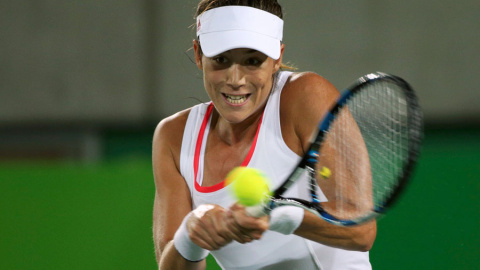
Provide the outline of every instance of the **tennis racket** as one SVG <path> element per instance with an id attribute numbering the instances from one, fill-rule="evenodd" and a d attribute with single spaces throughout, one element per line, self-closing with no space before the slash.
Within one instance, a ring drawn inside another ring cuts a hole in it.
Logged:
<path id="1" fill-rule="evenodd" d="M 405 80 L 392 75 L 378 72 L 362 76 L 350 87 L 345 90 L 320 123 L 307 152 L 289 176 L 273 193 L 272 197 L 264 204 L 247 208 L 249 215 L 258 217 L 268 214 L 275 208 L 288 205 L 299 206 L 336 225 L 349 226 L 363 223 L 384 214 L 395 201 L 406 185 L 413 171 L 420 149 L 422 137 L 423 119 L 420 107 L 413 89 Z M 282 196 L 289 188 L 301 178 L 307 178 L 310 200 L 295 198 L 287 198 Z"/>

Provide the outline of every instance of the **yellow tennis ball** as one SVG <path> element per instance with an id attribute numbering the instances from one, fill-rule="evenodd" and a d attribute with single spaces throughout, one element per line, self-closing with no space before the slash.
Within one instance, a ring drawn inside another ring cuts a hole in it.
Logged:
<path id="1" fill-rule="evenodd" d="M 246 167 L 237 167 L 230 172 L 227 176 L 226 183 L 230 185 L 230 190 L 233 195 L 238 201 L 241 204 L 245 206 L 253 206 L 261 203 L 267 200 L 270 195 L 269 181 L 265 174 L 263 174 L 260 170 L 252 168 Z"/>
<path id="2" fill-rule="evenodd" d="M 326 179 L 330 178 L 331 174 L 331 170 L 330 169 L 326 167 L 322 167 L 322 169 L 318 172 L 320 176 L 321 176 L 325 179 Z"/>

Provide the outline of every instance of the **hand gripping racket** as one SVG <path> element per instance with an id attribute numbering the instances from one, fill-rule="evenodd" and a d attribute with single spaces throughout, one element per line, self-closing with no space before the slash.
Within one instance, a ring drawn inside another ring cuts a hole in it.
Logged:
<path id="1" fill-rule="evenodd" d="M 259 216 L 267 214 L 277 207 L 291 205 L 303 208 L 336 225 L 349 226 L 366 222 L 383 214 L 396 200 L 410 178 L 419 153 L 422 137 L 423 117 L 414 91 L 406 81 L 393 75 L 377 72 L 360 77 L 350 88 L 345 90 L 320 123 L 307 152 L 290 175 L 273 193 L 272 197 L 264 204 L 246 209 L 251 216 Z M 281 196 L 298 180 L 306 177 L 309 183 L 307 188 L 310 194 L 310 200 L 295 198 L 288 198 Z"/>

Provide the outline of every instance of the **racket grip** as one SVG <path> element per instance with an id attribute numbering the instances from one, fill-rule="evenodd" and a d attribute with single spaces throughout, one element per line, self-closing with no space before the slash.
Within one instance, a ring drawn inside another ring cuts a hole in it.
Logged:
<path id="1" fill-rule="evenodd" d="M 254 217 L 261 217 L 266 215 L 270 215 L 270 226 L 269 230 L 275 231 L 287 235 L 292 234 L 300 225 L 302 223 L 304 216 L 304 209 L 300 207 L 294 206 L 284 206 L 276 208 L 272 211 L 264 204 L 260 204 L 255 206 L 245 208 L 247 215 Z"/>
<path id="2" fill-rule="evenodd" d="M 265 210 L 265 205 L 263 204 L 259 204 L 257 205 L 249 207 L 248 208 L 247 206 L 245 210 L 247 215 L 253 217 L 260 217 L 264 216 L 268 214 Z"/>

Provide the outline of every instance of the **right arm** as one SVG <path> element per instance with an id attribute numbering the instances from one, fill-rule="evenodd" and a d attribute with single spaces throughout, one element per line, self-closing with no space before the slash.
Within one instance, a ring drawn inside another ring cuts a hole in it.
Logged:
<path id="1" fill-rule="evenodd" d="M 183 130 L 188 116 L 188 112 L 182 112 L 174 116 L 165 119 L 160 122 L 155 131 L 153 139 L 152 163 L 156 189 L 153 216 L 153 232 L 156 258 L 160 269 L 205 269 L 206 265 L 205 260 L 196 263 L 185 260 L 178 252 L 173 244 L 173 236 L 185 217 L 191 210 L 191 199 L 189 190 L 187 185 L 180 173 L 179 164 L 181 144 L 183 136 Z"/>

